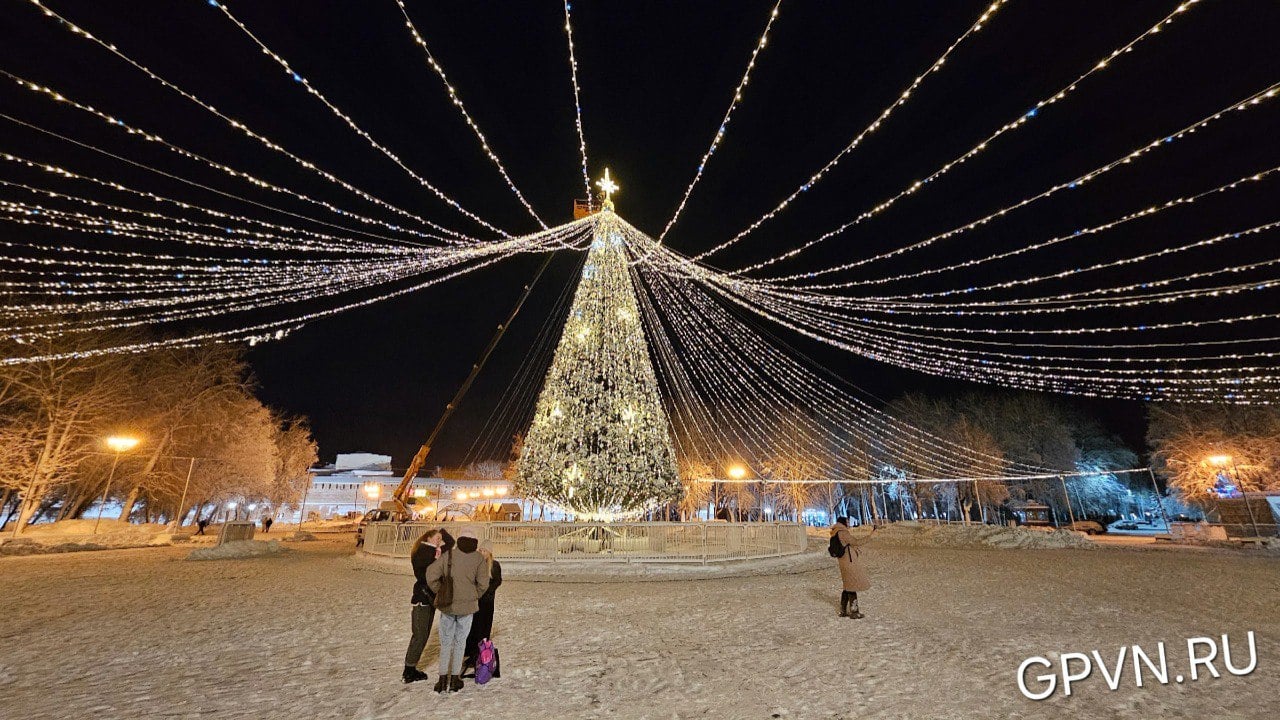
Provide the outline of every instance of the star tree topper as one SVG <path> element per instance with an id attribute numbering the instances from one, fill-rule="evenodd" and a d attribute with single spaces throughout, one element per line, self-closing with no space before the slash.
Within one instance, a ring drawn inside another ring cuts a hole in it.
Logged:
<path id="1" fill-rule="evenodd" d="M 612 194 L 619 190 L 619 186 L 610 177 L 609 169 L 606 168 L 603 177 L 595 183 L 602 191 L 605 195 L 604 204 L 605 209 L 613 210 Z"/>

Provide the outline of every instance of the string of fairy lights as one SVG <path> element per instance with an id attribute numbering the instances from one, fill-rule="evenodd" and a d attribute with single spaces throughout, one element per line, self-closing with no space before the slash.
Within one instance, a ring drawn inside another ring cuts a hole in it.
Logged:
<path id="1" fill-rule="evenodd" d="M 533 208 L 512 180 L 503 164 L 489 144 L 484 134 L 465 107 L 454 86 L 448 79 L 443 68 L 430 51 L 425 40 L 410 17 L 408 10 L 403 0 L 395 0 L 405 20 L 406 26 L 415 42 L 423 52 L 430 66 L 444 84 L 452 104 L 456 107 L 466 123 L 478 139 L 485 154 L 498 170 L 508 187 L 533 218 L 545 230 L 547 225 Z"/>
<path id="2" fill-rule="evenodd" d="M 154 81 L 217 117 L 233 129 L 273 152 L 287 158 L 299 166 L 318 176 L 389 210 L 424 223 L 437 232 L 465 240 L 475 239 L 438 224 L 424 219 L 378 200 L 311 162 L 291 152 L 264 135 L 255 131 L 243 122 L 219 110 L 214 106 L 164 78 L 122 52 L 114 45 L 106 42 L 45 6 L 40 0 L 28 0 L 47 16 L 55 19 L 59 25 L 74 35 L 90 40 L 141 72 Z M 367 222 L 363 217 L 329 206 L 333 212 Z M 444 202 L 463 213 L 462 208 L 449 198 L 441 197 Z"/>
<path id="3" fill-rule="evenodd" d="M 464 216 L 490 231 L 506 237 L 507 233 L 485 220 L 439 189 L 411 168 L 397 155 L 356 124 L 354 120 L 314 87 L 308 78 L 299 73 L 285 58 L 275 52 L 254 34 L 245 24 L 232 14 L 226 4 L 217 0 L 208 0 L 209 4 L 220 11 L 266 55 L 278 64 L 289 77 L 319 101 L 371 147 L 390 160 L 430 193 Z"/>
<path id="4" fill-rule="evenodd" d="M 923 72 L 914 79 L 869 125 L 864 128 L 835 156 L 771 210 L 750 224 L 726 243 L 724 248 L 736 243 L 779 214 L 802 194 L 807 192 L 830 172 L 843 159 L 855 150 L 870 135 L 878 130 L 898 108 L 906 104 L 926 78 L 941 69 L 951 55 L 963 42 L 982 29 L 992 17 L 1009 0 L 997 0 L 986 8 L 976 21 L 963 33 Z M 717 247 L 699 255 L 696 259 L 701 259 L 723 248 Z"/>
<path id="5" fill-rule="evenodd" d="M 1178 5 L 1166 16 L 1138 36 L 1107 54 L 1084 73 L 1054 93 L 1038 101 L 1028 110 L 1006 123 L 970 149 L 920 180 L 916 180 L 898 193 L 868 209 L 854 219 L 814 239 L 797 246 L 768 260 L 738 269 L 735 274 L 751 272 L 795 256 L 887 210 L 903 198 L 914 194 L 957 167 L 988 149 L 995 140 L 1008 133 L 1026 126 L 1046 108 L 1063 100 L 1075 92 L 1085 80 L 1111 66 L 1116 59 L 1130 52 L 1144 40 L 1156 34 L 1200 1 L 1187 0 Z M 744 230 L 732 238 L 694 256 L 694 260 L 700 260 L 734 245 L 747 235 L 750 230 Z M 814 186 L 811 181 L 802 186 L 801 192 L 806 192 Z M 766 216 L 771 218 L 781 211 L 781 205 Z M 1088 176 L 1076 181 L 1077 185 L 1092 177 Z M 760 226 L 753 223 L 751 229 Z"/>
<path id="6" fill-rule="evenodd" d="M 710 145 L 699 161 L 694 177 L 687 187 L 675 211 L 658 236 L 659 243 L 663 241 L 682 213 L 695 187 L 702 178 L 707 164 L 719 146 L 724 137 L 733 114 L 742 98 L 756 64 L 758 55 L 766 46 L 770 30 L 779 16 L 782 1 L 778 0 L 771 9 L 766 25 L 754 47 L 742 77 L 735 89 L 730 103 L 714 135 Z"/>
<path id="7" fill-rule="evenodd" d="M 773 268 L 880 216 L 1072 98 L 1091 78 L 1116 67 L 1200 3 L 1182 0 L 1153 24 L 952 158 L 817 238 L 783 238 L 765 259 L 726 270 L 707 261 L 763 228 L 846 163 L 1000 14 L 1010 0 L 994 0 L 919 73 L 831 158 L 741 231 L 696 253 L 683 254 L 666 242 L 723 143 L 780 16 L 782 1 L 774 2 L 721 119 L 670 217 L 654 236 L 637 229 L 612 210 L 617 185 L 605 173 L 603 211 L 550 227 L 529 202 L 435 55 L 404 0 L 395 0 L 408 35 L 503 183 L 541 229 L 511 233 L 468 207 L 374 136 L 221 0 L 206 3 L 316 104 L 327 123 L 336 120 L 429 202 L 403 206 L 361 188 L 150 68 L 38 0 L 27 1 L 59 26 L 117 59 L 290 169 L 287 182 L 235 148 L 199 152 L 124 117 L 137 107 L 96 107 L 41 79 L 0 69 L 19 94 L 95 126 L 94 142 L 3 111 L 0 120 L 96 160 L 93 171 L 21 146 L 0 148 L 0 225 L 24 231 L 0 242 L 0 325 L 9 341 L 5 365 L 218 342 L 278 341 L 311 322 L 430 288 L 523 254 L 563 251 L 585 255 L 579 281 L 555 306 L 568 312 L 556 343 L 554 321 L 543 326 L 531 357 L 550 366 L 522 366 L 471 449 L 484 456 L 520 421 L 532 416 L 516 483 L 528 495 L 600 520 L 636 512 L 676 498 L 679 476 L 717 471 L 726 458 L 741 458 L 761 482 L 857 482 L 1056 477 L 1060 474 L 907 422 L 773 334 L 777 328 L 846 353 L 926 374 L 1013 388 L 1100 397 L 1189 402 L 1271 403 L 1280 399 L 1275 303 L 1280 253 L 1270 249 L 1280 218 L 1251 218 L 1151 247 L 1125 244 L 1125 237 L 1146 238 L 1154 218 L 1186 217 L 1218 198 L 1273 191 L 1280 165 L 1220 179 L 1066 231 L 1028 233 L 1011 244 L 929 262 L 926 252 L 1053 197 L 1071 193 L 1109 173 L 1194 144 L 1188 139 L 1232 131 L 1235 117 L 1274 106 L 1280 83 L 1269 84 L 1189 123 L 1184 120 L 1109 161 L 1069 176 L 928 238 L 905 237 L 886 250 L 803 270 Z M 571 3 L 562 3 L 576 132 L 584 189 L 592 196 Z M 904 271 L 856 272 L 914 253 L 924 266 Z M 1009 273 L 981 283 L 966 279 L 966 271 L 998 264 Z M 1069 268 L 1039 262 L 1052 249 L 1072 251 Z M 430 217 L 432 209 L 477 228 L 465 231 Z M 343 199 L 296 187 L 300 176 Z M 128 185 L 103 167 L 129 172 Z M 167 161 L 139 158 L 143 147 Z"/>
<path id="8" fill-rule="evenodd" d="M 588 169 L 587 151 L 582 118 L 581 91 L 578 79 L 578 67 L 575 50 L 571 14 L 571 4 L 568 0 L 564 0 L 563 5 L 565 22 L 564 26 L 567 42 L 569 64 L 575 114 L 575 128 L 577 133 L 581 163 L 582 176 L 585 192 L 585 199 L 593 197 L 590 175 Z"/>
<path id="9" fill-rule="evenodd" d="M 863 259 L 818 270 L 773 277 L 778 282 L 811 278 L 861 267 L 918 250 L 988 224 L 1013 212 L 1064 190 L 1073 190 L 1114 170 L 1200 131 L 1228 115 L 1252 109 L 1280 95 L 1280 83 L 1275 83 L 1242 99 L 1175 132 L 1158 137 L 1113 161 L 1070 179 L 1058 183 L 1043 191 L 1000 209 L 974 221 L 910 245 Z M 797 249 L 735 271 L 734 275 L 756 270 L 798 254 Z M 855 220 L 800 246 L 807 249 L 860 222 Z M 874 208 L 858 217 L 864 219 L 869 219 L 883 210 Z M 882 204 L 875 207 L 887 209 L 886 205 Z"/>

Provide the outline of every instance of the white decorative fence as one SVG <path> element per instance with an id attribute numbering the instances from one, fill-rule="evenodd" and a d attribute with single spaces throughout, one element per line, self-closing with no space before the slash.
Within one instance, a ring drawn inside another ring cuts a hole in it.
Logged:
<path id="1" fill-rule="evenodd" d="M 639 522 L 631 523 L 554 523 L 532 522 L 448 523 L 384 523 L 371 523 L 365 530 L 364 553 L 407 558 L 415 540 L 430 528 L 442 527 L 454 535 L 463 525 L 475 528 L 481 540 L 487 540 L 498 559 L 535 562 L 576 561 L 621 562 L 685 562 L 704 563 L 779 556 L 804 552 L 808 543 L 804 525 L 788 523 L 730 523 L 722 522 L 688 523 Z"/>

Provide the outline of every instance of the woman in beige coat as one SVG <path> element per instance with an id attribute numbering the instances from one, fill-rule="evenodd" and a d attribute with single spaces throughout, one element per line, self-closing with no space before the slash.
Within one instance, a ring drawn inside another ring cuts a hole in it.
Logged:
<path id="1" fill-rule="evenodd" d="M 843 551 L 838 560 L 842 583 L 841 608 L 839 616 L 860 619 L 865 616 L 859 611 L 857 593 L 871 588 L 869 575 L 861 558 L 861 546 L 868 542 L 875 529 L 874 525 L 870 533 L 856 537 L 851 534 L 848 517 L 838 517 L 832 529 L 832 534 Z"/>

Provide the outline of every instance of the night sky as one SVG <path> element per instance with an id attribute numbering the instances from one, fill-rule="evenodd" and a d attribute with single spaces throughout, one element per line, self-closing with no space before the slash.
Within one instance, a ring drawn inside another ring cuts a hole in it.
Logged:
<path id="1" fill-rule="evenodd" d="M 990 150 L 880 217 L 773 269 L 816 269 L 895 248 L 967 222 L 1179 129 L 1280 79 L 1280 4 L 1266 0 L 1206 1 Z M 690 255 L 727 239 L 772 207 L 836 153 L 979 16 L 986 2 L 919 0 L 823 2 L 795 0 L 784 5 L 726 137 L 667 242 Z M 772 256 L 841 224 L 949 161 L 1166 15 L 1177 4 L 1166 0 L 1036 2 L 1013 0 L 899 111 L 832 174 L 780 217 L 711 262 L 727 270 Z M 773 2 L 681 3 L 580 1 L 573 8 L 586 141 L 593 180 L 608 166 L 619 183 L 618 213 L 655 237 L 673 212 L 724 112 Z M 385 452 L 403 465 L 424 437 L 541 260 L 523 255 L 426 291 L 312 323 L 281 342 L 256 347 L 249 354 L 267 403 L 310 417 L 325 461 L 345 451 Z M 232 2 L 229 9 L 366 130 L 426 178 L 491 222 L 513 233 L 537 227 L 503 183 L 413 43 L 393 0 Z M 47 4 L 158 73 L 361 188 L 455 229 L 478 233 L 478 227 L 435 199 L 341 124 L 204 0 L 153 0 L 124 3 L 48 0 Z M 513 179 L 550 225 L 569 220 L 573 199 L 583 196 L 562 7 L 558 2 L 414 2 L 408 3 L 419 29 Z M 29 3 L 10 1 L 0 15 L 0 67 L 54 88 L 195 151 L 349 207 L 357 201 L 238 135 L 217 120 L 84 39 L 71 35 Z M 1279 110 L 1272 106 L 1242 115 L 1096 182 L 921 253 L 871 267 L 875 275 L 937 266 L 1040 240 L 1280 164 Z M 1274 220 L 1276 183 L 1272 181 L 1058 251 L 907 289 L 936 289 L 1079 266 Z M 560 253 L 432 454 L 427 466 L 460 462 L 551 314 L 582 258 Z M 6 83 L 0 87 L 0 112 L 208 184 L 260 198 L 244 185 Z M 0 120 L 0 148 L 216 207 L 253 212 Z M 871 393 L 887 399 L 909 390 L 954 394 L 980 387 L 863 360 L 786 334 L 788 340 Z M 1091 401 L 1083 404 L 1136 446 L 1142 439 L 1143 408 L 1137 402 Z M 1239 257 L 1264 256 L 1275 237 L 1262 236 L 1231 248 Z M 1194 253 L 1161 270 L 1162 277 L 1206 261 Z"/>

